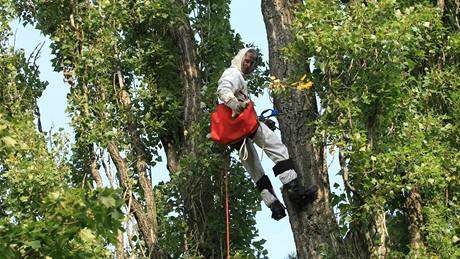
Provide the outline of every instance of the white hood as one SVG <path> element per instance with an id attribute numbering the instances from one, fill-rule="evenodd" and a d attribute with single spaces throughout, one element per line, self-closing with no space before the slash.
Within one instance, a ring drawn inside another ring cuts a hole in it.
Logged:
<path id="1" fill-rule="evenodd" d="M 240 50 L 236 56 L 235 55 L 231 62 L 231 67 L 237 68 L 242 74 L 241 68 L 243 59 L 243 58 L 247 51 L 251 49 L 252 48 L 244 48 Z"/>
<path id="2" fill-rule="evenodd" d="M 230 67 L 225 70 L 222 75 L 218 82 L 218 86 L 217 93 L 220 100 L 225 103 L 234 98 L 240 101 L 248 100 L 247 84 L 244 78 L 245 74 L 241 71 L 243 58 L 246 53 L 253 48 L 245 48 L 240 50 L 236 56 L 233 59 Z"/>

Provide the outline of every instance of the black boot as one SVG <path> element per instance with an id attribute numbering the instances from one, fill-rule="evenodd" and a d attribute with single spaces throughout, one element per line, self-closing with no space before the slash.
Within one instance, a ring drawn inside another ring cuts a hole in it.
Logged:
<path id="1" fill-rule="evenodd" d="M 277 199 L 276 201 L 272 203 L 269 207 L 272 213 L 271 217 L 277 221 L 285 217 L 286 216 L 285 209 L 284 205 Z"/>
<path id="2" fill-rule="evenodd" d="M 318 188 L 316 185 L 312 185 L 307 188 L 303 187 L 299 182 L 298 179 L 294 179 L 288 183 L 283 185 L 283 190 L 284 188 L 287 192 L 289 199 L 293 202 L 297 209 L 305 208 L 307 204 L 313 202 L 315 198 Z"/>

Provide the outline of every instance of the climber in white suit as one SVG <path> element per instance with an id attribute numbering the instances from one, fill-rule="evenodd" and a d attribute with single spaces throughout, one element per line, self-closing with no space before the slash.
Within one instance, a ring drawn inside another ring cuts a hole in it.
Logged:
<path id="1" fill-rule="evenodd" d="M 256 132 L 238 144 L 246 146 L 248 156 L 242 157 L 240 151 L 240 158 L 243 165 L 255 182 L 258 189 L 261 193 L 262 201 L 272 210 L 272 218 L 279 220 L 286 215 L 285 208 L 277 198 L 273 190 L 272 184 L 263 169 L 253 144 L 258 144 L 268 156 L 275 164 L 273 168 L 275 176 L 278 176 L 283 185 L 283 189 L 286 189 L 289 199 L 294 203 L 296 208 L 303 208 L 307 203 L 312 201 L 318 189 L 317 185 L 313 185 L 308 188 L 301 186 L 297 178 L 297 174 L 294 168 L 293 162 L 290 160 L 287 148 L 269 127 L 262 122 L 259 122 L 259 126 Z M 244 48 L 233 58 L 231 66 L 224 71 L 218 83 L 217 95 L 222 102 L 232 109 L 234 114 L 239 114 L 245 109 L 249 101 L 249 96 L 245 77 L 254 71 L 257 67 L 258 55 L 257 50 L 250 48 Z"/>

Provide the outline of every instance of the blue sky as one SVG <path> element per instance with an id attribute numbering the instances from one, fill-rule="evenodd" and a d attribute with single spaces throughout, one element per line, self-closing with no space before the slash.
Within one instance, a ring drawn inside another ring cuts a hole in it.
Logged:
<path id="1" fill-rule="evenodd" d="M 13 32 L 15 32 L 15 48 L 25 48 L 26 55 L 29 55 L 36 46 L 45 40 L 45 45 L 38 60 L 38 64 L 41 72 L 41 79 L 49 82 L 49 85 L 40 99 L 38 104 L 40 108 L 43 127 L 45 131 L 56 130 L 63 127 L 67 132 L 71 133 L 71 129 L 68 125 L 70 119 L 65 113 L 67 103 L 66 99 L 69 89 L 68 85 L 64 84 L 62 74 L 54 72 L 50 60 L 52 56 L 48 46 L 51 41 L 29 26 L 26 29 L 16 22 L 13 25 Z M 260 48 L 266 58 L 268 58 L 268 47 L 265 28 L 262 15 L 260 8 L 260 0 L 233 0 L 231 3 L 231 17 L 230 21 L 234 30 L 241 35 L 244 42 L 249 43 L 253 43 Z M 293 238 L 288 219 L 287 217 L 279 221 L 275 221 L 271 219 L 269 209 L 262 205 L 263 209 L 256 216 L 259 237 L 267 241 L 265 246 L 269 253 L 267 257 L 276 259 L 281 258 L 286 258 L 287 255 L 295 251 L 295 247 Z M 264 154 L 262 161 L 264 167 L 273 184 L 280 198 L 279 190 L 281 187 L 279 180 L 274 177 L 271 171 L 273 164 Z M 154 174 L 155 176 L 154 183 L 169 179 L 165 163 L 155 165 Z M 267 93 L 261 97 L 255 99 L 256 109 L 259 112 L 273 106 L 269 99 Z M 332 168 L 332 175 L 334 176 L 338 170 L 335 162 Z M 339 181 L 336 177 L 332 177 L 331 186 L 335 181 Z M 163 162 L 165 160 L 163 152 Z M 258 151 L 260 155 L 260 149 Z"/>

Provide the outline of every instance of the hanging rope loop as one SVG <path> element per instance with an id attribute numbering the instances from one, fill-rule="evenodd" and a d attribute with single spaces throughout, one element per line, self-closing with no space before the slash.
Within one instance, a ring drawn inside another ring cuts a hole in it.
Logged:
<path id="1" fill-rule="evenodd" d="M 242 160 L 244 161 L 247 160 L 248 156 L 247 144 L 246 141 L 247 143 L 247 138 L 244 138 L 243 142 L 239 150 L 239 152 L 238 152 L 241 159 Z"/>

